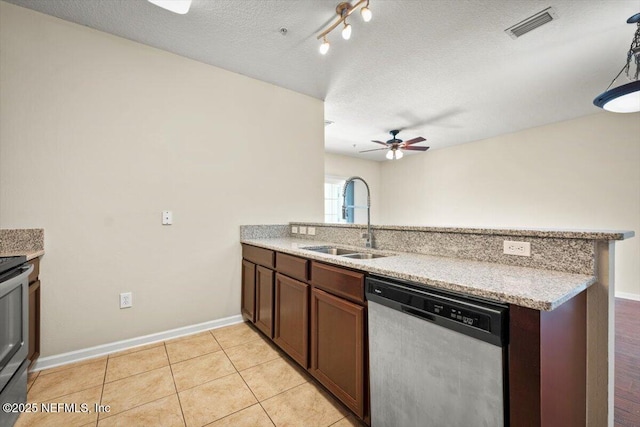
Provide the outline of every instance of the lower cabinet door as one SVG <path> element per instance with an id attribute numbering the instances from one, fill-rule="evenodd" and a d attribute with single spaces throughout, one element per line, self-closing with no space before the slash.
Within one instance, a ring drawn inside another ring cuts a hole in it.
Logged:
<path id="1" fill-rule="evenodd" d="M 261 266 L 257 266 L 256 271 L 256 305 L 255 326 L 270 338 L 273 338 L 273 310 L 274 276 L 274 272 L 267 268 Z"/>
<path id="2" fill-rule="evenodd" d="M 255 323 L 255 283 L 256 265 L 244 259 L 242 261 L 241 311 L 244 318 L 254 323 Z"/>
<path id="3" fill-rule="evenodd" d="M 308 319 L 309 285 L 277 273 L 275 283 L 275 309 L 274 342 L 301 365 L 306 369 L 308 365 Z"/>
<path id="4" fill-rule="evenodd" d="M 356 414 L 363 419 L 364 413 L 364 376 L 365 372 L 364 357 L 365 308 L 315 288 L 311 292 L 311 360 L 310 373 Z"/>

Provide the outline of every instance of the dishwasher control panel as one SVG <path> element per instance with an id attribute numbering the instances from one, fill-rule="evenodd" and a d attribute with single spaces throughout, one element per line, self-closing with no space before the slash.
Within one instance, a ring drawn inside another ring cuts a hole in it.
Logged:
<path id="1" fill-rule="evenodd" d="M 506 332 L 508 328 L 505 320 L 508 316 L 508 308 L 503 305 L 475 299 L 447 292 L 405 282 L 392 282 L 376 277 L 367 277 L 366 297 L 369 301 L 376 302 L 406 313 L 456 330 L 497 345 L 504 345 L 507 341 Z"/>
<path id="2" fill-rule="evenodd" d="M 491 330 L 490 323 L 490 317 L 481 313 L 444 303 L 431 300 L 426 300 L 426 311 L 437 315 L 442 316 L 461 323 L 478 328 L 489 331 Z"/>

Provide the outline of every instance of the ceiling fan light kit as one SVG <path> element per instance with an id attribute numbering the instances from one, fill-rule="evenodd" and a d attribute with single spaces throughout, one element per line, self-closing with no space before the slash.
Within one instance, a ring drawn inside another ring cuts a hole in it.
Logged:
<path id="1" fill-rule="evenodd" d="M 401 130 L 391 130 L 390 133 L 393 137 L 386 142 L 372 140 L 372 142 L 387 146 L 384 148 L 379 148 L 361 151 L 359 153 L 384 150 L 388 150 L 385 157 L 390 160 L 400 160 L 404 155 L 403 150 L 412 151 L 426 151 L 431 147 L 414 146 L 412 145 L 421 142 L 426 141 L 426 139 L 422 137 L 417 137 L 407 141 L 397 138 L 397 135 Z"/>
<path id="2" fill-rule="evenodd" d="M 395 149 L 390 149 L 387 153 L 385 157 L 389 160 L 398 160 L 402 158 L 404 156 L 403 155 L 402 151 Z"/>
<path id="3" fill-rule="evenodd" d="M 344 26 L 341 33 L 344 40 L 349 40 L 352 34 L 352 27 L 346 20 L 358 7 L 362 6 L 360 10 L 362 18 L 364 22 L 370 22 L 372 18 L 372 13 L 369 7 L 369 0 L 359 0 L 353 5 L 347 2 L 339 3 L 336 8 L 336 12 L 338 16 L 337 20 L 321 33 L 317 37 L 318 40 L 322 40 L 319 50 L 322 55 L 324 55 L 329 51 L 330 45 L 327 39 L 327 35 L 342 23 Z"/>
<path id="4" fill-rule="evenodd" d="M 597 106 L 611 112 L 622 113 L 631 113 L 640 111 L 640 80 L 638 80 L 640 72 L 640 12 L 630 17 L 626 22 L 630 24 L 636 24 L 636 31 L 627 55 L 627 59 L 626 63 L 607 88 L 606 91 L 596 97 L 592 103 Z M 611 87 L 617 79 L 624 71 L 630 82 L 611 89 Z M 635 63 L 635 73 L 631 73 L 631 64 Z"/>

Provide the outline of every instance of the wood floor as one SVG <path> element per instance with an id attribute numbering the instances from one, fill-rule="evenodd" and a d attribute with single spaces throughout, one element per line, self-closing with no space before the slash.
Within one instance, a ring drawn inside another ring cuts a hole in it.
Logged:
<path id="1" fill-rule="evenodd" d="M 616 299 L 616 313 L 615 326 L 616 330 L 615 349 L 615 427 L 640 427 L 640 301 L 635 301 L 623 299 Z"/>

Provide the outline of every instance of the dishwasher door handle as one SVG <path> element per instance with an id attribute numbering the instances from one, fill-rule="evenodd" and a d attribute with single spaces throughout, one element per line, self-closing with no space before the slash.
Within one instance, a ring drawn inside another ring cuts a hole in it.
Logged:
<path id="1" fill-rule="evenodd" d="M 433 315 L 426 313 L 408 306 L 402 305 L 401 308 L 402 312 L 415 316 L 427 321 L 434 322 L 435 322 L 435 319 Z"/>

